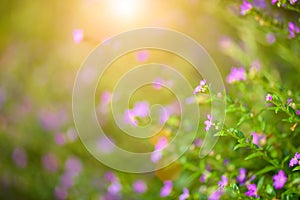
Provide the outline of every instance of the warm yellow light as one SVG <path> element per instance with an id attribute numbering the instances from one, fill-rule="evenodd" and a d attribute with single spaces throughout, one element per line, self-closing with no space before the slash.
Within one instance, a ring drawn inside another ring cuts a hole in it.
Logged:
<path id="1" fill-rule="evenodd" d="M 136 16 L 139 8 L 139 3 L 142 1 L 136 0 L 112 0 L 111 3 L 113 13 L 112 14 L 116 16 L 118 16 L 122 18 L 131 18 Z"/>

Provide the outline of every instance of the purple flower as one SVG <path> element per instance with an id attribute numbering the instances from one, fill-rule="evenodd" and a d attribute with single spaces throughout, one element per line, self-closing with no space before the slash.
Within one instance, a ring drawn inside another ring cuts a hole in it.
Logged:
<path id="1" fill-rule="evenodd" d="M 287 178 L 283 170 L 281 170 L 277 173 L 279 174 L 274 175 L 273 178 L 273 184 L 275 189 L 279 189 L 283 188 L 285 183 L 286 183 L 287 179 Z"/>
<path id="2" fill-rule="evenodd" d="M 290 98 L 288 98 L 287 101 L 288 106 L 290 104 L 292 103 L 290 102 L 294 101 Z"/>
<path id="3" fill-rule="evenodd" d="M 253 197 L 259 198 L 257 197 L 259 197 L 257 193 L 257 188 L 256 184 L 251 184 L 247 185 L 247 187 L 248 191 L 244 193 L 248 196 Z"/>
<path id="4" fill-rule="evenodd" d="M 275 35 L 273 33 L 269 33 L 266 35 L 266 39 L 269 44 L 273 44 L 276 40 Z"/>
<path id="5" fill-rule="evenodd" d="M 300 110 L 297 110 L 296 113 L 298 115 L 300 115 Z"/>
<path id="6" fill-rule="evenodd" d="M 219 200 L 221 196 L 223 193 L 222 191 L 218 190 L 216 191 L 214 191 L 208 198 L 208 200 Z"/>
<path id="7" fill-rule="evenodd" d="M 267 5 L 265 1 L 266 0 L 253 0 L 254 7 L 255 6 L 259 8 L 266 8 L 266 4 Z"/>
<path id="8" fill-rule="evenodd" d="M 189 196 L 189 191 L 186 187 L 185 189 L 184 187 L 183 192 L 179 197 L 179 200 L 186 200 Z"/>
<path id="9" fill-rule="evenodd" d="M 106 172 L 104 176 L 107 181 L 112 182 L 116 181 L 117 179 L 116 175 L 114 173 L 110 172 Z"/>
<path id="10" fill-rule="evenodd" d="M 60 183 L 62 184 L 60 184 L 62 187 L 67 189 L 73 186 L 74 184 L 73 178 L 70 173 L 66 172 L 68 173 L 64 173 L 60 178 Z"/>
<path id="11" fill-rule="evenodd" d="M 207 177 L 206 174 L 202 174 L 199 180 L 201 182 L 206 182 Z"/>
<path id="12" fill-rule="evenodd" d="M 267 94 L 265 98 L 265 101 L 268 102 L 272 101 L 273 99 L 272 95 L 271 94 Z"/>
<path id="13" fill-rule="evenodd" d="M 240 168 L 239 171 L 239 175 L 237 176 L 237 180 L 240 184 L 244 184 L 246 180 L 246 171 L 247 173 L 246 169 L 242 168 Z"/>
<path id="14" fill-rule="evenodd" d="M 219 187 L 223 189 L 228 183 L 228 178 L 224 175 L 221 176 L 221 181 L 218 182 Z"/>
<path id="15" fill-rule="evenodd" d="M 73 39 L 76 44 L 79 44 L 83 39 L 83 34 L 84 34 L 82 29 L 76 29 L 72 32 L 73 36 Z"/>
<path id="16" fill-rule="evenodd" d="M 58 167 L 58 163 L 57 159 L 55 155 L 51 153 L 49 153 L 45 154 L 42 158 L 42 163 L 44 168 L 50 172 L 56 172 Z"/>
<path id="17" fill-rule="evenodd" d="M 147 186 L 144 181 L 140 180 L 139 180 L 135 182 L 134 181 L 133 188 L 134 192 L 139 193 L 145 193 L 147 189 Z"/>
<path id="18" fill-rule="evenodd" d="M 163 149 L 168 143 L 168 142 L 167 138 L 163 137 L 160 137 L 155 147 L 155 151 L 151 153 L 151 158 L 152 162 L 157 163 L 162 157 L 162 151 L 159 150 Z"/>
<path id="19" fill-rule="evenodd" d="M 241 6 L 240 5 L 241 12 L 239 12 L 243 15 L 247 14 L 252 8 L 252 4 L 245 0 L 244 0 Z"/>
<path id="20" fill-rule="evenodd" d="M 241 67 L 242 68 L 237 68 L 233 67 L 232 69 L 231 67 L 231 71 L 230 73 L 227 77 L 226 79 L 227 83 L 231 84 L 232 83 L 239 81 L 243 81 L 246 80 L 246 73 L 245 69 Z"/>
<path id="21" fill-rule="evenodd" d="M 56 133 L 58 134 L 55 134 L 54 140 L 57 145 L 61 146 L 65 144 L 66 142 L 66 140 L 64 134 L 60 133 Z"/>
<path id="22" fill-rule="evenodd" d="M 135 116 L 142 117 L 142 118 L 148 116 L 149 112 L 150 112 L 149 109 L 149 103 L 147 101 L 143 101 L 141 102 L 136 102 L 134 107 L 132 111 Z"/>
<path id="23" fill-rule="evenodd" d="M 296 3 L 298 1 L 296 0 L 289 0 L 290 4 L 292 4 L 292 5 Z"/>
<path id="24" fill-rule="evenodd" d="M 300 160 L 299 162 L 300 156 L 300 155 L 297 151 L 294 156 L 290 161 L 289 163 L 289 167 L 292 167 L 296 165 L 300 165 Z"/>
<path id="25" fill-rule="evenodd" d="M 153 83 L 153 88 L 158 90 L 162 88 L 164 83 L 164 80 L 161 78 L 159 77 L 155 79 Z"/>
<path id="26" fill-rule="evenodd" d="M 300 32 L 300 28 L 297 26 L 296 26 L 294 22 L 290 22 L 289 21 L 288 26 L 289 34 L 290 32 L 289 38 L 294 38 L 296 35 L 297 34 Z"/>
<path id="27" fill-rule="evenodd" d="M 99 112 L 102 114 L 106 114 L 108 111 L 109 105 L 111 101 L 112 95 L 110 92 L 106 91 L 104 91 L 101 96 L 101 101 L 98 107 Z"/>
<path id="28" fill-rule="evenodd" d="M 119 182 L 119 180 L 117 180 L 113 182 L 109 185 L 108 190 L 108 192 L 111 194 L 117 194 L 121 191 L 122 187 L 122 186 Z"/>
<path id="29" fill-rule="evenodd" d="M 63 200 L 67 198 L 68 194 L 68 192 L 66 188 L 62 187 L 55 187 L 55 192 L 54 192 L 57 199 L 59 200 Z"/>
<path id="30" fill-rule="evenodd" d="M 277 0 L 272 0 L 271 2 L 273 5 L 279 1 Z"/>
<path id="31" fill-rule="evenodd" d="M 127 109 L 125 112 L 124 117 L 124 121 L 126 124 L 130 124 L 132 126 L 137 126 L 138 122 L 135 118 L 136 117 L 133 112 L 132 110 Z"/>
<path id="32" fill-rule="evenodd" d="M 172 181 L 166 181 L 165 180 L 164 185 L 161 189 L 160 192 L 160 196 L 163 197 L 169 196 L 170 192 L 171 193 L 173 186 Z"/>
<path id="33" fill-rule="evenodd" d="M 149 51 L 147 50 L 142 50 L 140 51 L 139 51 L 136 53 L 136 57 L 139 62 L 144 62 L 148 60 L 149 58 Z"/>
<path id="34" fill-rule="evenodd" d="M 252 132 L 251 134 L 253 138 L 253 144 L 255 144 L 260 147 L 261 144 L 265 144 L 266 140 L 266 136 L 263 134 L 257 134 L 256 132 Z"/>
<path id="35" fill-rule="evenodd" d="M 206 93 L 208 91 L 208 87 L 206 83 L 206 80 L 204 79 L 202 80 L 201 80 L 198 86 L 194 89 L 193 94 L 202 93 Z"/>
<path id="36" fill-rule="evenodd" d="M 66 169 L 68 173 L 70 173 L 71 176 L 74 177 L 78 176 L 81 172 L 82 170 L 82 164 L 80 160 L 77 158 L 72 156 L 68 158 L 65 164 Z"/>
<path id="37" fill-rule="evenodd" d="M 207 120 L 203 123 L 206 125 L 204 129 L 206 131 L 208 131 L 212 125 L 212 117 L 209 113 L 207 116 L 208 120 Z"/>
<path id="38" fill-rule="evenodd" d="M 15 148 L 12 155 L 13 160 L 17 166 L 21 168 L 25 168 L 27 164 L 27 155 L 24 149 L 22 148 Z"/>

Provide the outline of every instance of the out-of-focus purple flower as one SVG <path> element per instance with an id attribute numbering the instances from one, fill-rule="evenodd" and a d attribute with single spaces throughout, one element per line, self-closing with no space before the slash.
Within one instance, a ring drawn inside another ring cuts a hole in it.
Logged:
<path id="1" fill-rule="evenodd" d="M 134 192 L 139 193 L 145 193 L 147 190 L 147 186 L 144 181 L 140 180 L 138 180 L 133 183 L 133 188 Z"/>
<path id="2" fill-rule="evenodd" d="M 289 167 L 292 167 L 296 165 L 300 165 L 300 155 L 297 151 L 294 156 L 290 161 L 289 163 Z"/>
<path id="3" fill-rule="evenodd" d="M 136 117 L 133 112 L 132 110 L 127 109 L 125 112 L 124 117 L 124 121 L 126 124 L 130 124 L 132 126 L 137 126 L 138 122 L 135 118 Z"/>
<path id="4" fill-rule="evenodd" d="M 201 182 L 206 182 L 207 176 L 206 174 L 202 174 L 199 180 Z"/>
<path id="5" fill-rule="evenodd" d="M 158 150 L 160 150 L 164 148 L 168 143 L 168 142 L 167 138 L 163 137 L 160 137 L 158 140 L 158 141 L 155 147 L 155 151 L 151 153 L 151 158 L 152 162 L 157 163 L 162 157 L 162 152 Z"/>
<path id="6" fill-rule="evenodd" d="M 163 86 L 164 80 L 161 78 L 159 77 L 155 79 L 153 83 L 153 88 L 158 90 L 162 88 Z"/>
<path id="7" fill-rule="evenodd" d="M 81 172 L 82 170 L 82 164 L 80 160 L 77 158 L 72 156 L 68 158 L 65 164 L 66 169 L 68 173 L 70 173 L 71 176 L 74 177 L 78 176 Z"/>
<path id="8" fill-rule="evenodd" d="M 300 115 L 300 110 L 297 110 L 296 113 L 298 115 Z"/>
<path id="9" fill-rule="evenodd" d="M 253 7 L 252 4 L 245 0 L 244 0 L 241 6 L 240 7 L 241 11 L 240 12 L 242 15 L 246 15 L 252 8 Z"/>
<path id="10" fill-rule="evenodd" d="M 42 163 L 44 168 L 50 172 L 56 172 L 58 168 L 58 162 L 56 156 L 52 153 L 49 153 L 45 154 L 42 158 Z"/>
<path id="11" fill-rule="evenodd" d="M 298 0 L 289 0 L 289 1 L 291 5 L 295 4 Z"/>
<path id="12" fill-rule="evenodd" d="M 260 147 L 261 147 L 261 145 L 265 144 L 266 140 L 266 136 L 263 134 L 257 134 L 256 132 L 252 132 L 251 134 L 253 138 L 253 144 L 255 144 Z"/>
<path id="13" fill-rule="evenodd" d="M 73 178 L 70 173 L 66 172 L 68 173 L 64 173 L 60 178 L 60 184 L 62 187 L 67 189 L 73 186 L 74 184 Z"/>
<path id="14" fill-rule="evenodd" d="M 56 133 L 58 134 L 55 134 L 54 140 L 56 144 L 61 146 L 65 144 L 66 142 L 65 135 L 61 133 Z"/>
<path id="15" fill-rule="evenodd" d="M 243 67 L 239 68 L 237 68 L 233 67 L 232 69 L 231 67 L 231 71 L 229 75 L 228 75 L 226 79 L 227 83 L 231 84 L 232 83 L 240 81 L 242 81 L 246 80 L 246 72 L 244 68 Z"/>
<path id="16" fill-rule="evenodd" d="M 189 191 L 186 187 L 185 189 L 184 187 L 183 192 L 179 197 L 179 200 L 186 200 L 189 196 Z"/>
<path id="17" fill-rule="evenodd" d="M 223 165 L 228 165 L 230 163 L 229 159 L 224 159 L 223 163 L 225 164 Z"/>
<path id="18" fill-rule="evenodd" d="M 111 153 L 114 150 L 115 146 L 113 141 L 105 136 L 104 137 L 100 137 L 97 142 L 97 147 L 102 153 L 107 154 Z"/>
<path id="19" fill-rule="evenodd" d="M 147 50 L 140 50 L 142 51 L 138 51 L 136 54 L 136 59 L 140 62 L 144 62 L 148 60 L 150 55 L 149 51 Z"/>
<path id="20" fill-rule="evenodd" d="M 207 93 L 208 91 L 208 87 L 206 83 L 206 80 L 204 79 L 202 80 L 201 80 L 198 86 L 194 89 L 193 94 L 203 93 Z"/>
<path id="21" fill-rule="evenodd" d="M 267 5 L 265 0 L 253 0 L 253 5 L 259 8 L 266 8 Z"/>
<path id="22" fill-rule="evenodd" d="M 273 184 L 275 189 L 279 189 L 283 188 L 285 183 L 286 183 L 287 179 L 287 178 L 283 170 L 281 170 L 277 173 L 279 174 L 274 175 L 273 178 Z"/>
<path id="23" fill-rule="evenodd" d="M 247 185 L 247 187 L 248 191 L 244 193 L 248 196 L 253 197 L 254 197 L 258 198 L 259 196 L 257 192 L 257 188 L 256 184 L 251 184 Z"/>
<path id="24" fill-rule="evenodd" d="M 228 184 L 228 178 L 224 175 L 221 176 L 221 181 L 218 182 L 219 187 L 222 189 Z"/>
<path id="25" fill-rule="evenodd" d="M 294 22 L 289 22 L 288 24 L 288 28 L 290 35 L 289 33 L 289 38 L 293 38 L 296 37 L 296 33 L 297 35 L 300 31 L 300 28 L 297 26 L 296 26 Z"/>
<path id="26" fill-rule="evenodd" d="M 143 118 L 149 115 L 149 103 L 147 101 L 144 101 L 140 102 L 136 102 L 133 109 L 132 110 L 133 114 L 136 116 Z"/>
<path id="27" fill-rule="evenodd" d="M 122 186 L 118 180 L 113 182 L 112 182 L 108 188 L 108 192 L 112 194 L 117 194 L 122 190 Z"/>
<path id="28" fill-rule="evenodd" d="M 69 128 L 67 131 L 66 135 L 67 135 L 69 141 L 72 142 L 76 141 L 78 137 L 78 135 L 77 131 L 73 128 Z"/>
<path id="29" fill-rule="evenodd" d="M 288 105 L 292 103 L 293 99 L 292 98 L 288 98 L 287 101 L 287 103 Z"/>
<path id="30" fill-rule="evenodd" d="M 55 187 L 55 191 L 54 194 L 55 192 L 55 197 L 59 200 L 63 200 L 67 198 L 68 194 L 68 192 L 66 188 L 58 186 L 59 187 Z"/>
<path id="31" fill-rule="evenodd" d="M 205 126 L 204 130 L 207 131 L 209 130 L 212 125 L 212 117 L 209 113 L 207 116 L 208 120 L 207 120 L 204 122 Z"/>
<path id="32" fill-rule="evenodd" d="M 272 0 L 271 2 L 273 5 L 279 1 L 277 0 Z"/>
<path id="33" fill-rule="evenodd" d="M 58 130 L 66 121 L 67 123 L 68 118 L 67 114 L 65 110 L 62 110 L 58 112 L 55 112 L 47 110 L 42 110 L 39 114 L 39 119 L 44 129 L 49 130 Z"/>
<path id="34" fill-rule="evenodd" d="M 73 39 L 76 44 L 78 44 L 83 40 L 84 36 L 84 31 L 81 29 L 75 29 L 75 31 L 74 29 L 72 33 L 73 35 Z"/>
<path id="35" fill-rule="evenodd" d="M 254 60 L 251 65 L 250 70 L 251 71 L 259 72 L 258 71 L 260 70 L 261 66 L 261 64 L 259 60 Z"/>
<path id="36" fill-rule="evenodd" d="M 267 94 L 265 98 L 265 101 L 268 102 L 272 101 L 273 100 L 273 96 L 271 94 Z"/>
<path id="37" fill-rule="evenodd" d="M 203 141 L 199 138 L 198 138 L 194 140 L 194 146 L 196 147 L 200 147 L 201 146 Z"/>
<path id="38" fill-rule="evenodd" d="M 214 191 L 208 198 L 208 200 L 219 200 L 223 193 L 222 191 L 218 190 Z"/>
<path id="39" fill-rule="evenodd" d="M 12 155 L 13 161 L 15 162 L 16 166 L 20 167 L 21 168 L 25 168 L 27 164 L 27 155 L 24 149 L 22 148 L 15 148 Z"/>
<path id="40" fill-rule="evenodd" d="M 266 39 L 269 44 L 273 44 L 276 40 L 276 38 L 274 34 L 273 33 L 269 33 L 266 35 Z"/>
<path id="41" fill-rule="evenodd" d="M 239 171 L 239 175 L 237 176 L 237 180 L 239 184 L 244 184 L 246 180 L 246 171 L 247 173 L 246 169 L 242 168 L 240 168 Z"/>
<path id="42" fill-rule="evenodd" d="M 173 186 L 172 181 L 166 181 L 165 180 L 164 185 L 161 189 L 160 192 L 160 196 L 163 197 L 169 196 L 172 190 Z"/>
<path id="43" fill-rule="evenodd" d="M 114 173 L 110 172 L 106 172 L 104 176 L 107 181 L 112 182 L 116 181 L 117 179 L 116 175 Z"/>
<path id="44" fill-rule="evenodd" d="M 109 91 L 105 91 L 101 94 L 101 98 L 100 103 L 98 107 L 99 112 L 102 114 L 106 114 L 109 110 L 109 105 L 111 101 L 112 95 Z"/>

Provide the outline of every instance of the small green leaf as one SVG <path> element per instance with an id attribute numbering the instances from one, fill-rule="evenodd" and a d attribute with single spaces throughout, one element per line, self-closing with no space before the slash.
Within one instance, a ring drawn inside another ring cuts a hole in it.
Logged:
<path id="1" fill-rule="evenodd" d="M 291 171 L 296 171 L 300 170 L 300 166 L 298 166 L 296 167 Z"/>
<path id="2" fill-rule="evenodd" d="M 256 157 L 263 156 L 263 153 L 261 152 L 256 152 L 254 153 L 253 153 L 246 157 L 244 160 L 248 160 Z"/>
<path id="3" fill-rule="evenodd" d="M 262 169 L 256 173 L 257 176 L 260 175 L 264 174 L 270 171 L 276 170 L 277 168 L 273 166 L 266 166 L 266 167 Z"/>
<path id="4" fill-rule="evenodd" d="M 233 151 L 237 150 L 238 148 L 247 147 L 250 145 L 247 143 L 240 143 L 242 144 L 237 144 L 234 148 L 233 150 L 235 150 Z"/>
<path id="5" fill-rule="evenodd" d="M 272 187 L 269 183 L 266 187 L 266 190 L 265 190 L 267 194 L 273 195 L 272 194 L 274 195 L 275 192 L 273 186 Z"/>
<path id="6" fill-rule="evenodd" d="M 264 180 L 264 176 L 260 178 L 258 182 L 257 187 L 259 189 L 263 186 Z"/>

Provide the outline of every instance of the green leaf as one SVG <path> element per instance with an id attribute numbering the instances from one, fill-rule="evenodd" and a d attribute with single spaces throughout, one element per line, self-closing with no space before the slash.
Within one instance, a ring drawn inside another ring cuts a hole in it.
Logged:
<path id="1" fill-rule="evenodd" d="M 298 166 L 296 167 L 291 171 L 296 171 L 300 170 L 300 166 Z"/>
<path id="2" fill-rule="evenodd" d="M 264 176 L 260 178 L 257 185 L 258 191 L 263 185 L 265 176 L 264 178 Z"/>
<path id="3" fill-rule="evenodd" d="M 244 160 L 248 160 L 256 157 L 263 156 L 263 153 L 261 152 L 256 152 L 254 153 L 253 153 L 246 157 Z"/>
<path id="4" fill-rule="evenodd" d="M 266 187 L 266 190 L 265 190 L 267 194 L 272 195 L 276 194 L 275 193 L 273 186 L 272 187 L 269 183 Z"/>
<path id="5" fill-rule="evenodd" d="M 233 150 L 235 151 L 236 150 L 239 148 L 245 147 L 249 147 L 249 144 L 247 143 L 240 143 L 242 144 L 237 144 L 234 148 Z"/>
<path id="6" fill-rule="evenodd" d="M 264 174 L 270 171 L 276 170 L 277 168 L 273 166 L 266 166 L 266 167 L 262 169 L 256 173 L 257 176 L 260 175 Z"/>

